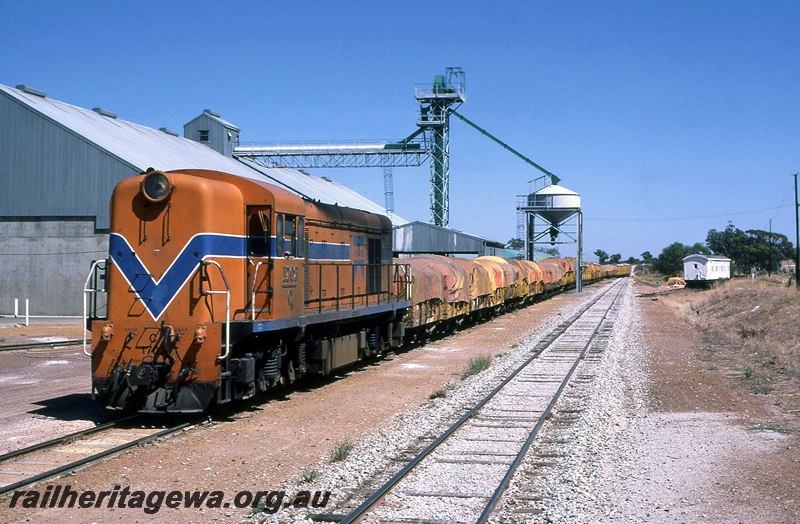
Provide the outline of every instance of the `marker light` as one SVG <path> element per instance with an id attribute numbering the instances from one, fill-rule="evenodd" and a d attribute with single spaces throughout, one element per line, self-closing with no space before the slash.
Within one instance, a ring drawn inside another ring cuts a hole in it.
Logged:
<path id="1" fill-rule="evenodd" d="M 170 180 L 167 175 L 159 171 L 153 171 L 147 174 L 141 184 L 141 189 L 145 197 L 152 202 L 160 202 L 166 199 L 169 195 L 173 187 Z"/>

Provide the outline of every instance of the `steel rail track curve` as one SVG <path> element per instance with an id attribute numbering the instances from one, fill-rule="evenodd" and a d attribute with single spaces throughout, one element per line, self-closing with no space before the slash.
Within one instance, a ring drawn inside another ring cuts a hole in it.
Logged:
<path id="1" fill-rule="evenodd" d="M 82 458 L 43 472 L 35 474 L 22 480 L 13 483 L 0 486 L 0 496 L 7 493 L 54 476 L 72 471 L 80 467 L 110 456 L 140 444 L 148 442 L 177 432 L 198 422 L 194 420 L 126 442 L 117 446 L 94 453 Z M 129 422 L 139 417 L 134 415 L 116 421 L 73 433 L 45 442 L 37 444 L 18 450 L 0 456 L 0 464 L 4 464 L 11 460 L 62 445 L 70 444 L 89 435 L 116 428 L 123 422 Z M 0 472 L 7 475 L 15 472 Z"/>
<path id="2" fill-rule="evenodd" d="M 510 468 L 488 503 L 478 522 L 484 524 L 493 511 L 534 439 L 578 365 L 586 353 L 629 279 L 623 278 L 611 286 L 548 336 L 528 359 L 509 375 L 494 389 L 429 445 L 364 502 L 340 521 L 341 524 L 354 524 L 372 509 L 419 464 L 468 421 L 472 418 L 494 397 L 525 368 L 536 359 L 551 345 L 596 304 L 613 290 L 617 289 L 617 294 L 605 312 L 559 387 L 556 394 L 540 417 L 532 432 L 526 440 L 522 450 L 518 453 Z M 321 514 L 314 517 L 323 517 Z"/>

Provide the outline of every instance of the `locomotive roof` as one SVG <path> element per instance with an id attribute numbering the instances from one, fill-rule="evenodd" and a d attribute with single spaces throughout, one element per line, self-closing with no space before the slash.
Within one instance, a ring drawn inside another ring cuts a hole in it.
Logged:
<path id="1" fill-rule="evenodd" d="M 341 184 L 290 169 L 261 167 L 251 162 L 225 156 L 198 142 L 124 120 L 97 112 L 6 86 L 0 84 L 0 91 L 29 109 L 110 155 L 126 165 L 138 171 L 143 171 L 150 167 L 165 171 L 191 169 L 204 169 L 224 172 L 251 179 L 272 183 L 310 200 L 368 211 L 380 214 L 387 214 L 383 207 Z M 394 225 L 406 224 L 406 220 L 393 214 L 392 219 Z"/>

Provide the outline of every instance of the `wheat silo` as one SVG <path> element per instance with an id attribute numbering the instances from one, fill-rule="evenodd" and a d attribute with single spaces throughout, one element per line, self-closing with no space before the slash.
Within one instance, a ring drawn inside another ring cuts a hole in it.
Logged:
<path id="1" fill-rule="evenodd" d="M 528 194 L 518 196 L 517 208 L 521 233 L 525 241 L 525 251 L 527 260 L 534 260 L 535 245 L 546 245 L 553 246 L 565 244 L 577 244 L 577 266 L 582 267 L 582 216 L 580 208 L 580 194 L 554 183 L 550 174 L 530 181 Z M 581 292 L 581 269 L 576 274 L 576 290 Z"/>

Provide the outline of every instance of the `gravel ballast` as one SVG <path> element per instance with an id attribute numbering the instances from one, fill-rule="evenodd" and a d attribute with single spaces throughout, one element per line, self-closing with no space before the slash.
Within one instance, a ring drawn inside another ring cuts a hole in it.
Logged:
<path id="1" fill-rule="evenodd" d="M 594 375 L 567 392 L 500 508 L 497 522 L 796 522 L 800 509 L 797 482 L 800 465 L 800 423 L 797 415 L 784 410 L 775 394 L 754 394 L 723 346 L 707 350 L 713 339 L 684 320 L 650 291 L 646 297 L 629 290 L 608 346 L 598 361 L 578 373 Z M 436 436 L 521 362 L 534 343 L 602 286 L 592 285 L 581 295 L 566 293 L 435 342 L 347 372 L 338 377 L 272 395 L 242 409 L 240 413 L 147 446 L 129 451 L 47 484 L 70 484 L 76 489 L 110 490 L 116 485 L 143 490 L 222 490 L 229 499 L 240 490 L 332 491 L 331 502 L 325 510 L 334 511 L 333 502 L 365 487 L 377 488 L 381 477 L 426 442 L 419 435 Z M 253 514 L 250 509 L 224 508 L 180 509 L 163 508 L 155 515 L 145 515 L 141 509 L 71 509 L 9 508 L 8 497 L 0 498 L 0 519 L 6 522 L 153 522 L 307 522 L 306 512 L 282 507 L 273 515 Z M 494 362 L 488 370 L 461 382 L 460 376 L 470 358 L 489 354 Z M 36 416 L 38 426 L 58 428 L 84 420 Z M 330 463 L 331 450 L 348 440 L 354 447 L 345 461 Z M 10 437 L 27 432 L 27 424 L 11 422 L 5 430 Z M 72 379 L 74 391 L 86 383 L 86 374 Z M 47 396 L 46 383 L 39 384 L 34 393 Z M 428 398 L 441 389 L 445 398 Z M 30 394 L 20 385 L 20 398 Z"/>

